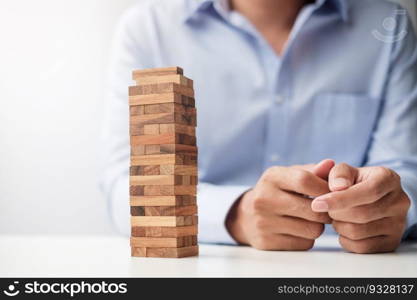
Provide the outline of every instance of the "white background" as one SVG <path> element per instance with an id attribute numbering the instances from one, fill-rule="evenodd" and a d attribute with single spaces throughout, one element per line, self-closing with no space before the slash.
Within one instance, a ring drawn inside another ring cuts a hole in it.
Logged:
<path id="1" fill-rule="evenodd" d="M 113 30 L 119 15 L 136 0 L 0 0 L 0 233 L 48 233 L 103 234 L 112 232 L 108 219 L 105 203 L 97 188 L 97 180 L 99 169 L 99 137 L 106 67 Z M 401 1 L 417 15 L 417 8 L 415 0 Z"/>

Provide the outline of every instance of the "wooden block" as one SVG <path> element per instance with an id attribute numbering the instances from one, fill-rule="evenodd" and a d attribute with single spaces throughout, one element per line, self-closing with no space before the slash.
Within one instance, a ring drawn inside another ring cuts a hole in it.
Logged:
<path id="1" fill-rule="evenodd" d="M 145 216 L 145 207 L 141 206 L 134 206 L 130 207 L 131 216 Z"/>
<path id="2" fill-rule="evenodd" d="M 185 226 L 198 225 L 198 216 L 131 216 L 131 227 L 140 226 L 145 226 L 154 227 L 152 226 L 161 227 L 168 227 Z"/>
<path id="3" fill-rule="evenodd" d="M 180 113 L 195 113 L 198 111 L 192 106 L 186 105 L 179 103 L 172 102 L 170 103 L 159 103 L 155 104 L 137 105 L 130 105 L 130 116 L 141 116 L 145 114 L 149 115 L 150 114 L 175 113 L 173 112 Z"/>
<path id="4" fill-rule="evenodd" d="M 198 227 L 199 226 L 195 225 L 190 226 L 174 227 L 131 227 L 131 236 L 136 237 L 169 237 L 192 236 L 196 236 L 198 233 Z"/>
<path id="5" fill-rule="evenodd" d="M 180 237 L 176 237 L 172 238 L 168 237 L 131 237 L 130 242 L 131 247 L 144 247 L 149 248 L 160 247 L 175 248 L 195 246 L 197 244 L 192 244 L 195 242 L 192 236 L 184 236 Z"/>
<path id="6" fill-rule="evenodd" d="M 192 247 L 172 248 L 148 248 L 147 251 L 147 257 L 156 257 L 173 258 L 177 258 L 193 256 L 197 256 L 198 254 L 198 246 L 190 246 Z"/>
<path id="7" fill-rule="evenodd" d="M 130 176 L 130 185 L 142 185 L 146 186 L 155 185 L 183 185 L 188 182 L 188 186 L 191 180 L 189 175 L 147 175 L 145 176 Z"/>
<path id="8" fill-rule="evenodd" d="M 159 166 L 159 174 L 162 175 L 186 175 L 197 176 L 198 174 L 198 170 L 196 166 L 178 165 L 163 165 Z"/>
<path id="9" fill-rule="evenodd" d="M 139 105 L 135 106 L 130 106 L 129 108 L 130 116 L 137 115 L 141 115 L 145 114 L 145 105 Z"/>
<path id="10" fill-rule="evenodd" d="M 189 97 L 194 97 L 194 91 L 192 88 L 174 83 L 162 83 L 158 84 L 153 84 L 134 86 L 129 86 L 129 96 L 142 95 L 157 94 L 170 93 L 177 93 Z"/>
<path id="11" fill-rule="evenodd" d="M 197 214 L 197 206 L 149 206 L 145 207 L 139 207 L 143 208 L 145 217 L 146 216 L 188 216 Z M 137 212 L 142 212 L 139 208 Z"/>
<path id="12" fill-rule="evenodd" d="M 178 165 L 151 165 L 147 166 L 130 166 L 130 175 L 133 176 L 158 175 L 188 175 L 197 177 L 198 173 L 198 170 L 196 166 Z"/>
<path id="13" fill-rule="evenodd" d="M 178 75 L 183 75 L 183 69 L 177 66 L 173 66 L 175 67 L 154 68 L 135 70 L 132 73 L 132 77 L 134 81 L 138 78 L 152 77 L 157 76 L 173 75 L 180 74 Z"/>
<path id="14" fill-rule="evenodd" d="M 193 88 L 193 81 L 190 79 L 180 74 L 173 74 L 161 75 L 159 74 L 155 76 L 144 76 L 140 77 L 140 76 L 133 79 L 135 80 L 137 85 L 143 85 L 159 83 L 175 83 Z"/>
<path id="15" fill-rule="evenodd" d="M 174 134 L 162 134 L 160 135 L 146 135 L 132 136 L 130 140 L 132 146 L 143 145 L 167 144 L 175 144 L 176 142 L 176 135 Z"/>
<path id="16" fill-rule="evenodd" d="M 160 131 L 160 127 L 159 124 L 147 124 L 149 125 L 144 125 L 144 134 L 147 135 L 159 135 Z"/>
<path id="17" fill-rule="evenodd" d="M 132 146 L 132 153 L 135 152 L 135 153 L 143 151 L 141 155 L 162 154 L 191 154 L 195 155 L 199 152 L 197 146 L 190 145 L 174 144 L 157 144 L 155 145 L 143 145 L 139 147 L 144 147 L 145 150 L 141 149 L 137 149 L 135 148 L 139 146 Z"/>
<path id="18" fill-rule="evenodd" d="M 152 104 L 165 103 L 176 103 L 191 107 L 195 107 L 195 100 L 193 97 L 189 97 L 175 93 L 168 93 L 155 94 L 143 95 L 137 95 L 129 96 L 129 105 L 132 106 Z"/>
<path id="19" fill-rule="evenodd" d="M 136 156 L 136 155 L 131 156 L 131 166 L 159 165 L 167 165 L 171 164 L 184 165 L 190 165 L 197 166 L 197 156 L 190 153 L 191 154 L 169 154 L 147 155 L 140 155 Z"/>
<path id="20" fill-rule="evenodd" d="M 151 135 L 143 135 L 131 136 L 130 140 L 131 146 L 146 145 L 150 145 L 171 144 L 178 144 L 194 146 L 196 145 L 196 137 L 183 134 L 173 133 L 163 133 L 165 134 Z"/>
<path id="21" fill-rule="evenodd" d="M 130 167 L 130 174 L 131 176 L 146 175 L 160 175 L 160 166 L 156 165 L 152 166 L 134 166 Z M 166 175 L 171 175 L 169 174 L 163 174 Z M 182 174 L 177 174 L 180 175 Z"/>
<path id="22" fill-rule="evenodd" d="M 144 126 L 148 124 L 165 124 L 176 123 L 184 125 L 197 126 L 197 120 L 196 113 L 188 112 L 184 113 L 169 113 L 151 114 L 139 115 L 130 117 L 130 126 Z"/>
<path id="23" fill-rule="evenodd" d="M 196 131 L 194 126 L 190 126 L 172 123 L 173 124 L 159 124 L 159 133 L 163 134 L 164 133 L 178 133 L 194 136 L 196 135 Z"/>
<path id="24" fill-rule="evenodd" d="M 185 206 L 196 205 L 196 197 L 192 195 L 179 195 L 175 196 L 130 196 L 130 205 L 133 206 Z"/>
<path id="25" fill-rule="evenodd" d="M 140 146 L 131 147 L 131 156 L 140 156 L 145 155 L 145 146 L 143 145 L 138 145 Z"/>
<path id="26" fill-rule="evenodd" d="M 138 113 L 138 115 L 149 114 L 170 113 L 175 113 L 173 112 L 182 113 L 196 113 L 196 109 L 194 107 L 182 105 L 183 104 L 173 103 L 163 103 L 159 104 L 155 104 L 143 105 L 144 107 L 143 113 Z"/>
<path id="27" fill-rule="evenodd" d="M 163 196 L 186 195 L 196 195 L 197 189 L 195 185 L 153 185 L 151 186 L 140 186 L 144 188 L 142 189 L 144 190 L 132 190 L 138 194 L 130 194 L 133 196 L 142 196 L 140 195 L 149 196 Z M 137 187 L 139 186 L 131 186 L 131 188 Z"/>
<path id="28" fill-rule="evenodd" d="M 146 257 L 146 248 L 135 247 L 134 249 L 132 246 L 131 251 L 131 256 L 134 257 Z"/>
<path id="29" fill-rule="evenodd" d="M 192 246 L 190 247 L 173 248 L 161 247 L 155 248 L 133 247 L 131 249 L 131 255 L 134 257 L 139 257 L 172 258 L 180 258 L 193 256 L 197 256 L 199 252 L 198 246 Z"/>
<path id="30" fill-rule="evenodd" d="M 166 152 L 161 152 L 161 148 L 160 145 L 145 145 L 145 155 L 160 154 L 162 154 Z"/>
<path id="31" fill-rule="evenodd" d="M 198 150 L 197 146 L 192 145 L 176 144 L 162 144 L 160 145 L 159 146 L 159 154 L 186 154 L 188 153 L 193 154 L 197 154 Z"/>
<path id="32" fill-rule="evenodd" d="M 130 129 L 129 132 L 130 136 L 145 135 L 144 126 L 137 124 L 135 125 L 130 125 L 129 128 Z"/>
<path id="33" fill-rule="evenodd" d="M 144 186 L 130 186 L 129 188 L 129 192 L 131 196 L 145 195 L 144 194 Z"/>

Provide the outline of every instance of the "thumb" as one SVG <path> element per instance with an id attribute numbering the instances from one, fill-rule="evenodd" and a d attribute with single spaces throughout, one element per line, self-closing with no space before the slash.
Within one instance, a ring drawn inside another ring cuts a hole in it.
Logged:
<path id="1" fill-rule="evenodd" d="M 340 163 L 335 166 L 335 167 L 331 169 L 328 180 L 329 184 L 329 187 L 330 191 L 339 191 L 344 190 L 348 188 L 354 184 L 358 173 L 357 169 L 345 163 Z"/>
<path id="2" fill-rule="evenodd" d="M 326 160 L 323 160 L 317 164 L 312 168 L 312 173 L 321 178 L 325 180 L 327 180 L 332 169 L 335 165 L 335 164 L 334 160 L 328 159 L 324 159 Z"/>

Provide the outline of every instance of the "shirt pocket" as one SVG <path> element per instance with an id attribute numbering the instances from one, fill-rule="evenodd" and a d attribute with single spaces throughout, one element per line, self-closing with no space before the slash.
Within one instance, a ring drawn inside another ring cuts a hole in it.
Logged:
<path id="1" fill-rule="evenodd" d="M 313 151 L 317 160 L 328 158 L 332 158 L 339 162 L 343 161 L 355 165 L 359 165 L 363 163 L 372 136 L 379 107 L 377 99 L 369 97 L 368 95 L 362 94 L 330 93 L 323 93 L 315 96 L 313 102 L 313 143 L 315 144 Z"/>

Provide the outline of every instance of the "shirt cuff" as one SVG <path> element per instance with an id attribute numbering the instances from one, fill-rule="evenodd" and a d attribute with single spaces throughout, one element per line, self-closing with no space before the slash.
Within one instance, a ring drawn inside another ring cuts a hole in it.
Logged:
<path id="1" fill-rule="evenodd" d="M 198 200 L 199 228 L 199 240 L 204 243 L 233 244 L 237 244 L 233 238 L 230 235 L 225 225 L 226 218 L 235 201 L 245 192 L 251 188 L 250 186 L 222 186 L 205 183 L 199 183 L 198 187 L 197 202 Z"/>
<path id="2" fill-rule="evenodd" d="M 403 239 L 417 239 L 417 207 L 416 203 L 417 199 L 417 192 L 415 186 L 411 181 L 407 181 L 407 179 L 403 178 L 402 181 L 402 185 L 403 189 L 408 196 L 411 202 L 411 205 L 408 212 L 407 217 L 407 228 L 403 236 Z"/>

